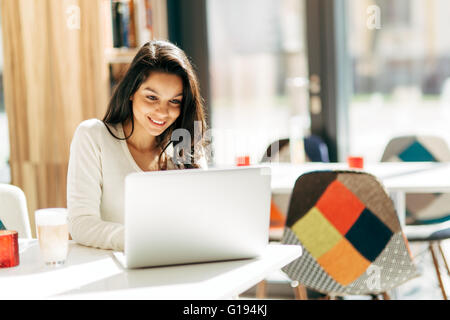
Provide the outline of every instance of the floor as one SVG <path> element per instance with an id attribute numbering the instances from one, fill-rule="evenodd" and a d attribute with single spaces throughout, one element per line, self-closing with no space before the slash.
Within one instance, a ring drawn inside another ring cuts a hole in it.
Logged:
<path id="1" fill-rule="evenodd" d="M 415 263 L 422 276 L 411 280 L 397 288 L 395 291 L 390 292 L 391 299 L 402 300 L 442 300 L 442 294 L 440 289 L 431 255 L 427 249 L 427 245 L 422 243 L 420 244 L 410 244 Z M 267 290 L 267 299 L 294 299 L 293 291 L 288 282 L 280 281 L 276 281 L 268 283 Z M 447 294 L 450 295 L 450 275 L 447 274 L 441 257 L 439 256 L 441 268 L 441 275 L 442 275 Z M 253 287 L 240 296 L 241 299 L 255 299 L 256 287 Z M 450 263 L 450 239 L 441 243 L 448 262 Z M 369 299 L 366 296 L 347 296 L 345 300 L 358 300 Z M 314 293 L 310 292 L 310 298 Z"/>

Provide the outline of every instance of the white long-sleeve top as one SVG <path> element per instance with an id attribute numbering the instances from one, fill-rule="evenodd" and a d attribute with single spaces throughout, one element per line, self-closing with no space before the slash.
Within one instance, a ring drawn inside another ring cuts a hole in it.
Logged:
<path id="1" fill-rule="evenodd" d="M 73 240 L 84 245 L 104 249 L 111 249 L 117 251 L 123 251 L 124 245 L 124 184 L 126 175 L 135 172 L 142 172 L 129 151 L 126 141 L 117 139 L 110 134 L 103 122 L 97 119 L 90 119 L 81 123 L 76 130 L 71 145 L 67 181 L 67 202 L 69 221 L 69 230 Z M 117 137 L 124 138 L 123 126 L 119 124 L 114 127 L 108 126 Z M 177 169 L 168 156 L 168 169 Z M 202 159 L 201 167 L 205 167 L 207 162 Z"/>

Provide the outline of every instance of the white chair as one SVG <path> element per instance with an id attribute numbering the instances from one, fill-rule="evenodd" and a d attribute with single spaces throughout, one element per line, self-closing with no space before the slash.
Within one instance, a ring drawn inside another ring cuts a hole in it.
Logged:
<path id="1" fill-rule="evenodd" d="M 7 184 L 0 184 L 0 219 L 7 230 L 13 230 L 18 232 L 20 238 L 32 238 L 27 207 L 26 199 L 25 195 L 21 189 L 15 186 Z"/>

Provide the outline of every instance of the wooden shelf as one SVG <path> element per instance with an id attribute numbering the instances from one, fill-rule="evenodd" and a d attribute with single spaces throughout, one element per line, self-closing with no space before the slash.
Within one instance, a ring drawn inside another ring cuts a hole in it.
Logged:
<path id="1" fill-rule="evenodd" d="M 112 64 L 117 64 L 124 63 L 126 64 L 131 63 L 138 51 L 138 48 L 108 48 L 106 49 L 105 50 L 105 56 L 107 63 Z"/>
<path id="2" fill-rule="evenodd" d="M 111 0 L 102 0 L 100 9 L 103 15 L 103 33 L 105 49 L 105 60 L 107 64 L 130 64 L 141 46 L 152 39 L 168 39 L 167 12 L 166 1 L 156 0 L 116 0 L 114 1 L 134 2 L 134 12 L 132 17 L 134 17 L 134 27 L 137 48 L 113 48 L 113 36 L 112 13 Z M 151 11 L 151 20 L 147 15 Z M 147 27 L 150 20 L 151 26 Z"/>

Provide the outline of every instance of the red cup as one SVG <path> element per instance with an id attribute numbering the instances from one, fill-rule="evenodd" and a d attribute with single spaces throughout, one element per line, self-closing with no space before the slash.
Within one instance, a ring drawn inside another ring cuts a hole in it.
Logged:
<path id="1" fill-rule="evenodd" d="M 15 231 L 10 231 L 2 230 L 0 233 L 0 268 L 5 268 L 14 267 L 19 265 L 19 256 L 18 237 L 18 233 Z"/>
<path id="2" fill-rule="evenodd" d="M 347 159 L 348 166 L 351 168 L 358 169 L 363 169 L 364 165 L 364 162 L 363 157 L 351 156 L 350 155 Z"/>
<path id="3" fill-rule="evenodd" d="M 250 164 L 250 156 L 241 156 L 236 158 L 236 165 L 239 166 L 249 166 Z"/>

